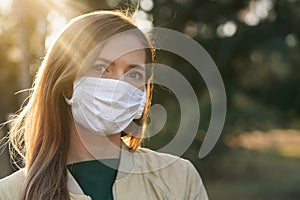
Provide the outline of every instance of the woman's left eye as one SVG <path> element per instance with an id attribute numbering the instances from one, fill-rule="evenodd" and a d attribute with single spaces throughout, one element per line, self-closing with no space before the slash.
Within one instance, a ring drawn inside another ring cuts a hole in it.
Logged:
<path id="1" fill-rule="evenodd" d="M 137 72 L 130 72 L 127 76 L 136 80 L 140 80 L 144 77 L 143 76 L 141 73 Z"/>
<path id="2" fill-rule="evenodd" d="M 107 66 L 103 64 L 98 64 L 94 66 L 94 69 L 99 72 L 102 73 L 106 72 L 107 70 Z"/>

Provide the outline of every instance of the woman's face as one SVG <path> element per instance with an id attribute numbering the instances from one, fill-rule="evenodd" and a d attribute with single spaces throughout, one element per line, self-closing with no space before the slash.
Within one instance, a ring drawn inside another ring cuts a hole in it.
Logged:
<path id="1" fill-rule="evenodd" d="M 106 43 L 100 53 L 93 65 L 84 73 L 84 76 L 98 77 L 105 78 L 120 80 L 127 82 L 142 90 L 143 90 L 145 83 L 146 74 L 145 73 L 145 65 L 146 57 L 144 48 L 140 41 L 136 38 L 132 36 L 128 35 L 123 35 L 113 39 Z"/>

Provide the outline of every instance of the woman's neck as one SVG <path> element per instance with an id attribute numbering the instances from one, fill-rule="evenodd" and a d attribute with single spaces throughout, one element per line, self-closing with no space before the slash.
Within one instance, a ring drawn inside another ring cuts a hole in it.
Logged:
<path id="1" fill-rule="evenodd" d="M 81 126 L 77 124 L 71 127 L 70 140 L 67 159 L 67 164 L 84 161 L 91 160 L 99 159 L 114 158 L 119 158 L 120 153 L 121 141 L 121 133 L 107 136 L 100 136 L 90 132 Z"/>

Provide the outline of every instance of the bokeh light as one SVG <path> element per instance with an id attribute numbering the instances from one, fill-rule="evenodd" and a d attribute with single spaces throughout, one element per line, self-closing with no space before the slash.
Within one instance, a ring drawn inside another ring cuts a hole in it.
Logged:
<path id="1" fill-rule="evenodd" d="M 121 0 L 106 0 L 106 3 L 112 8 L 113 8 L 119 5 L 119 4 Z"/>
<path id="2" fill-rule="evenodd" d="M 185 27 L 184 32 L 184 33 L 188 35 L 193 38 L 197 36 L 198 34 L 198 25 L 197 23 L 193 21 L 189 21 L 189 23 L 188 21 Z"/>
<path id="3" fill-rule="evenodd" d="M 218 26 L 217 31 L 217 35 L 222 38 L 225 37 L 231 37 L 235 34 L 237 30 L 237 26 L 235 22 L 231 21 L 228 21 L 224 24 L 222 24 Z"/>
<path id="4" fill-rule="evenodd" d="M 152 0 L 141 0 L 140 5 L 140 7 L 144 10 L 148 12 L 149 11 L 151 11 L 154 6 L 154 4 Z"/>
<path id="5" fill-rule="evenodd" d="M 239 14 L 239 19 L 243 22 L 250 26 L 255 26 L 259 24 L 262 21 L 268 18 L 269 15 L 272 14 L 273 4 L 272 0 L 258 0 L 256 1 L 252 0 L 251 2 L 250 0 L 249 6 L 245 9 L 240 11 Z"/>
<path id="6" fill-rule="evenodd" d="M 291 47 L 295 47 L 296 46 L 298 41 L 297 40 L 297 36 L 296 38 L 295 34 L 291 33 L 292 34 L 288 34 L 285 38 L 285 41 L 287 45 L 287 46 Z"/>
<path id="7" fill-rule="evenodd" d="M 134 13 L 133 17 L 136 22 L 138 27 L 144 31 L 149 32 L 147 31 L 151 31 L 151 29 L 153 26 L 151 18 L 151 15 L 142 10 L 139 10 Z"/>

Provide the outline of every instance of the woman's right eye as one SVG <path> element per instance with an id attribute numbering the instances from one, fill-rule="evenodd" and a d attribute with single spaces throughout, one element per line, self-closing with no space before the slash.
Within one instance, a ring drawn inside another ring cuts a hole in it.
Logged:
<path id="1" fill-rule="evenodd" d="M 98 72 L 103 73 L 107 71 L 107 66 L 103 64 L 98 64 L 94 66 L 94 69 Z"/>

